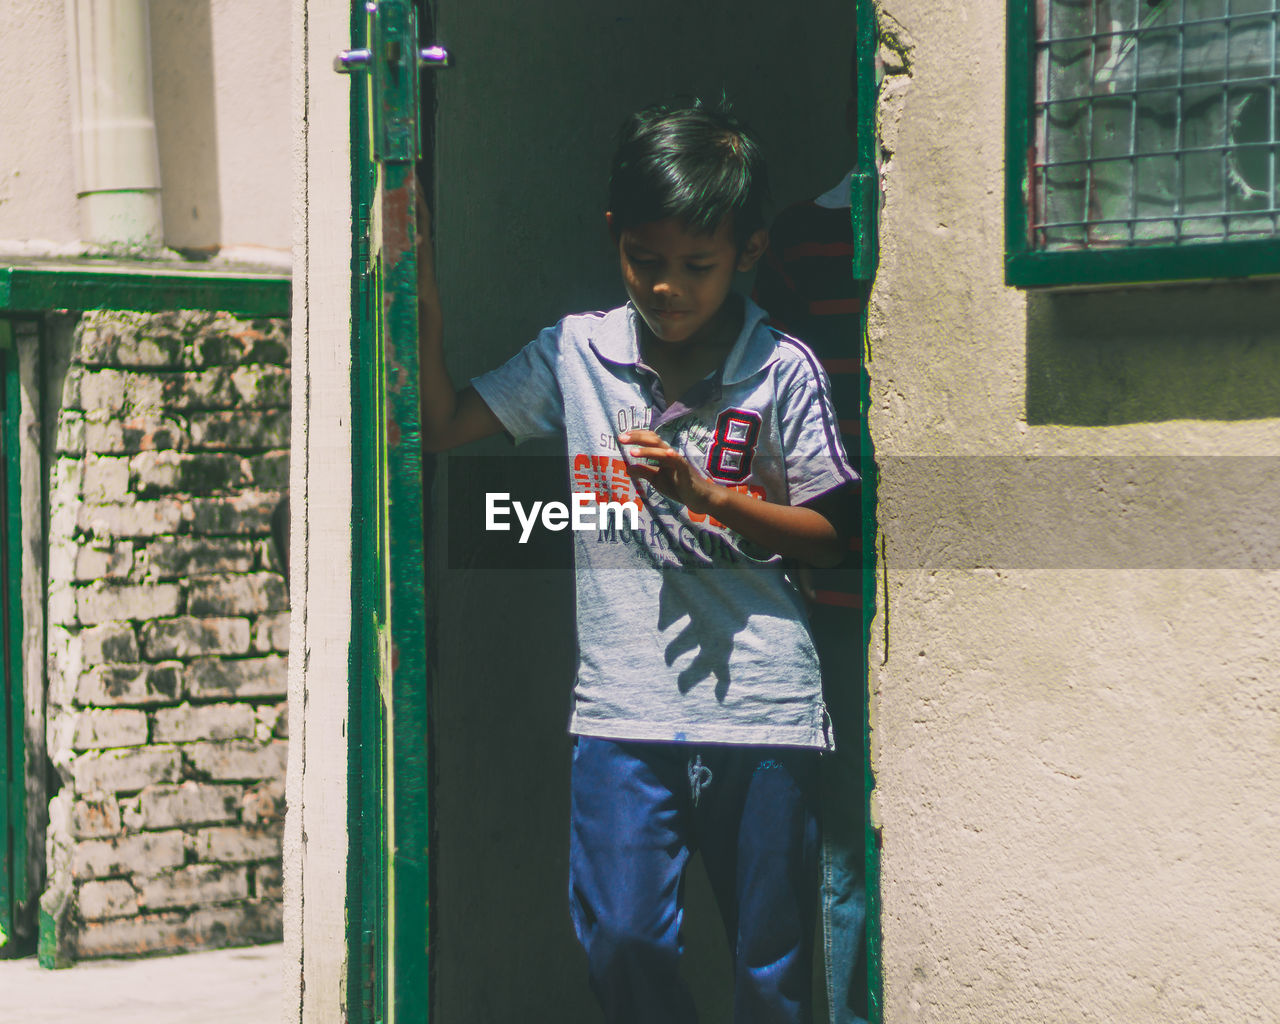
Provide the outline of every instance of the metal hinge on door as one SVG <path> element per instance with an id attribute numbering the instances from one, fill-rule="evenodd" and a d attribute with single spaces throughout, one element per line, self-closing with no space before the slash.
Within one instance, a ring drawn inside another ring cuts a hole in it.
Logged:
<path id="1" fill-rule="evenodd" d="M 365 7 L 368 18 L 368 48 L 342 51 L 334 60 L 334 69 L 340 73 L 371 71 L 371 123 L 373 156 L 376 161 L 411 161 L 421 157 L 420 113 L 417 74 L 419 68 L 443 69 L 452 65 L 452 56 L 443 46 L 419 47 L 417 11 L 411 0 L 369 0 Z"/>

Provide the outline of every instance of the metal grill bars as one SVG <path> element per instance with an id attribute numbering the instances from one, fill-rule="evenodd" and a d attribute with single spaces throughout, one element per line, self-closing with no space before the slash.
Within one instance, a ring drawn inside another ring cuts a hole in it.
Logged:
<path id="1" fill-rule="evenodd" d="M 1045 250 L 1277 237 L 1280 233 L 1277 168 L 1280 158 L 1280 117 L 1277 112 L 1277 54 L 1280 31 L 1280 0 L 1038 0 L 1035 54 L 1034 157 L 1030 169 L 1033 248 Z"/>

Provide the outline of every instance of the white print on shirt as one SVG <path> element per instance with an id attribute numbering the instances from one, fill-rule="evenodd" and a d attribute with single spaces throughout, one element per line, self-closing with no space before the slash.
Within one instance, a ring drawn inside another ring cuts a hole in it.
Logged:
<path id="1" fill-rule="evenodd" d="M 649 429 L 651 421 L 651 411 L 649 407 L 639 407 L 632 405 L 617 411 L 615 421 L 619 434 L 628 430 Z"/>
<path id="2" fill-rule="evenodd" d="M 655 518 L 649 520 L 646 531 L 643 525 L 638 529 L 627 526 L 602 528 L 597 532 L 597 543 L 616 543 L 639 544 L 651 553 L 659 555 L 671 551 L 672 542 L 668 535 L 674 534 L 675 545 L 688 554 L 700 553 L 714 561 L 736 563 L 742 559 L 742 554 L 733 547 L 728 538 L 721 533 L 703 529 L 696 529 L 677 521 L 673 527 Z"/>

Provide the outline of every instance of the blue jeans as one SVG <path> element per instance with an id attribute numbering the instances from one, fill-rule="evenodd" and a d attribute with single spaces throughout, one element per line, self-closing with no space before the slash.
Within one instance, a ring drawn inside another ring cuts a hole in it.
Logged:
<path id="1" fill-rule="evenodd" d="M 864 778 L 865 749 L 863 731 L 865 712 L 862 636 L 859 614 L 846 608 L 821 605 L 811 609 L 811 623 L 822 666 L 824 695 L 833 726 L 836 751 L 822 755 L 823 878 L 822 902 L 826 989 L 830 1011 L 829 1024 L 865 1024 L 868 1013 L 866 919 L 866 836 Z M 847 591 L 854 585 L 847 575 L 836 587 Z"/>
<path id="2" fill-rule="evenodd" d="M 621 743 L 580 736 L 574 751 L 571 788 L 570 909 L 577 935 L 587 954 L 590 983 L 611 1024 L 692 1024 L 697 1020 L 693 1000 L 680 972 L 683 872 L 691 852 L 700 849 L 734 957 L 734 1024 L 807 1024 L 811 1019 L 811 978 L 820 856 L 818 753 L 779 748 L 651 743 Z"/>
<path id="3" fill-rule="evenodd" d="M 862 744 L 853 749 L 822 755 L 822 797 L 824 828 L 822 848 L 822 903 L 826 989 L 830 1013 L 829 1024 L 867 1024 L 866 875 L 863 802 L 863 781 Z"/>

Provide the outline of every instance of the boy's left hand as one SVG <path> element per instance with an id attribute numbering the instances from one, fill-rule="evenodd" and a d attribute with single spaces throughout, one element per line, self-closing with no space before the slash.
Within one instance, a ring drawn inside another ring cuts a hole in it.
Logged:
<path id="1" fill-rule="evenodd" d="M 708 511 L 710 500 L 717 486 L 655 432 L 650 430 L 637 429 L 620 433 L 617 437 L 627 456 L 628 471 L 634 478 L 645 480 L 663 494 L 679 502 L 696 514 Z M 634 460 L 653 460 L 656 465 L 647 462 Z"/>

